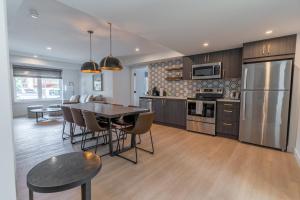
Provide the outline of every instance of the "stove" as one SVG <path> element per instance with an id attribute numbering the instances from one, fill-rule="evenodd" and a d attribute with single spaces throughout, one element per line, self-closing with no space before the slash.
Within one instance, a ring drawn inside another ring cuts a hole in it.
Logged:
<path id="1" fill-rule="evenodd" d="M 223 89 L 217 88 L 202 88 L 195 94 L 195 98 L 188 98 L 187 103 L 187 130 L 202 133 L 213 135 L 215 135 L 216 113 L 216 100 L 223 97 Z"/>

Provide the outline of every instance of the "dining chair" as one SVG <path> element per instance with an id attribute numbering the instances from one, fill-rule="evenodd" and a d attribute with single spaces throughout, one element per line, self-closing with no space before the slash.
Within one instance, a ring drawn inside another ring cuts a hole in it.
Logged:
<path id="1" fill-rule="evenodd" d="M 86 126 L 87 130 L 96 134 L 97 133 L 98 133 L 96 141 L 95 150 L 95 154 L 97 151 L 97 150 L 99 143 L 99 138 L 102 137 L 104 141 L 105 139 L 109 128 L 107 123 L 102 123 L 97 120 L 95 113 L 94 113 L 87 111 L 82 111 L 83 116 Z M 117 133 L 117 142 L 118 140 L 117 148 L 119 151 L 120 147 L 118 135 Z M 113 130 L 111 131 L 116 132 L 114 131 L 114 127 L 112 127 Z M 105 141 L 104 143 L 106 144 L 107 142 Z M 105 155 L 107 155 L 106 153 Z M 102 156 L 104 156 L 103 154 Z"/>
<path id="2" fill-rule="evenodd" d="M 86 139 L 86 138 L 88 134 L 86 131 L 86 126 L 85 121 L 83 117 L 82 112 L 80 109 L 72 108 L 71 107 L 71 111 L 74 122 L 79 128 L 80 126 L 81 133 L 80 133 L 82 137 L 81 142 L 81 149 L 84 150 L 84 148 L 83 144 Z M 75 133 L 75 128 L 74 131 Z"/>
<path id="3" fill-rule="evenodd" d="M 151 154 L 154 154 L 154 148 L 152 136 L 151 129 L 153 123 L 154 117 L 154 113 L 152 112 L 146 112 L 148 113 L 143 113 L 139 114 L 134 126 L 127 127 L 122 130 L 123 131 L 127 134 L 131 134 L 133 138 L 134 136 L 133 142 L 133 146 L 135 150 L 135 160 L 132 160 L 119 154 L 118 155 L 118 156 L 136 164 L 137 164 L 138 160 L 138 157 L 137 150 L 141 150 Z M 152 150 L 150 151 L 137 146 L 136 140 L 136 136 L 148 133 L 149 131 L 150 137 Z M 124 142 L 124 137 L 123 139 L 123 144 Z"/>
<path id="4" fill-rule="evenodd" d="M 62 139 L 65 140 L 69 138 L 70 137 L 71 139 L 71 143 L 73 139 L 73 135 L 75 126 L 74 121 L 72 116 L 71 111 L 69 107 L 62 106 L 61 109 L 62 109 L 63 117 L 64 121 L 63 122 Z M 67 123 L 69 123 L 70 127 L 70 131 L 69 134 L 65 132 L 65 128 Z M 67 137 L 64 136 L 66 135 Z"/>

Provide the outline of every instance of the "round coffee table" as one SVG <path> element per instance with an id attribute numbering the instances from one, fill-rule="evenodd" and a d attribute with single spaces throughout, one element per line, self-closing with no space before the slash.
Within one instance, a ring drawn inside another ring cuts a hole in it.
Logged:
<path id="1" fill-rule="evenodd" d="M 101 158 L 97 155 L 92 152 L 74 152 L 52 157 L 38 164 L 29 171 L 27 175 L 27 185 L 29 189 L 29 199 L 33 200 L 33 192 L 44 193 L 50 193 L 64 191 L 81 185 L 81 200 L 91 200 L 91 180 L 101 169 L 102 165 Z"/>
<path id="2" fill-rule="evenodd" d="M 44 113 L 48 113 L 62 111 L 61 108 L 43 108 L 39 109 L 33 109 L 29 111 L 35 113 L 36 117 L 36 121 L 38 124 L 39 120 L 39 114 L 41 114 L 41 118 L 45 120 L 49 120 L 46 118 L 44 118 Z"/>

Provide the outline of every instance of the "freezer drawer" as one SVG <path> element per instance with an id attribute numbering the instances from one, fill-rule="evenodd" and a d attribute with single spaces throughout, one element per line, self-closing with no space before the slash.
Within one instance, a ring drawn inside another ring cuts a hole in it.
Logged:
<path id="1" fill-rule="evenodd" d="M 284 150 L 286 149 L 287 131 L 288 127 L 289 99 L 290 95 L 289 91 L 243 91 L 241 95 L 240 127 L 239 135 L 239 139 L 242 141 L 261 145 L 280 149 Z"/>
<path id="2" fill-rule="evenodd" d="M 282 61 L 277 61 L 257 63 L 247 64 L 243 64 L 242 75 L 242 85 L 241 89 L 244 90 L 289 90 L 291 82 L 292 64 L 292 60 L 284 60 Z"/>

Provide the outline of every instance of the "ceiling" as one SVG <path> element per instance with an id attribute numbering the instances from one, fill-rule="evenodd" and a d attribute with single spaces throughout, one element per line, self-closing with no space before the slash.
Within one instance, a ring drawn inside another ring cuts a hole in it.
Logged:
<path id="1" fill-rule="evenodd" d="M 24 0 L 13 20 L 9 24 L 10 51 L 31 53 L 77 61 L 82 61 L 88 57 L 88 36 L 85 31 L 91 28 L 95 30 L 94 45 L 94 57 L 98 59 L 108 54 L 108 27 L 106 21 L 113 22 L 113 55 L 121 57 L 137 57 L 165 52 L 169 55 L 185 55 L 232 48 L 241 46 L 245 42 L 296 33 L 300 31 L 300 0 L 294 0 L 212 0 L 184 0 L 180 1 L 168 0 L 124 0 L 120 1 L 104 0 L 42 0 Z M 29 8 L 36 8 L 40 14 L 40 19 L 34 20 L 29 15 Z M 45 50 L 46 45 L 54 48 L 51 52 Z M 265 30 L 273 30 L 272 34 L 266 35 Z M 135 47 L 142 49 L 139 53 L 134 52 Z M 209 43 L 208 47 L 202 46 L 205 42 Z"/>
<path id="2" fill-rule="evenodd" d="M 8 19 L 9 43 L 10 52 L 15 55 L 30 56 L 38 55 L 38 57 L 75 63 L 80 63 L 89 59 L 89 36 L 86 30 L 94 30 L 92 41 L 93 51 L 93 59 L 98 62 L 105 56 L 109 55 L 109 26 L 106 21 L 99 18 L 95 18 L 80 11 L 53 0 L 23 0 L 19 4 L 20 0 L 11 0 L 17 2 L 19 6 L 16 13 L 16 3 L 12 3 L 12 6 L 8 5 L 9 21 Z M 182 55 L 159 44 L 119 28 L 113 24 L 112 37 L 113 35 L 113 55 L 126 58 L 129 56 L 143 56 L 159 52 L 165 53 L 170 51 L 177 55 Z M 37 10 L 39 14 L 39 19 L 33 19 L 30 14 L 31 9 Z M 53 49 L 50 51 L 46 49 L 49 45 Z M 141 52 L 136 52 L 134 48 L 139 48 Z"/>
<path id="3" fill-rule="evenodd" d="M 300 30 L 300 0 L 294 0 L 209 0 L 150 0 L 124 0 L 120 1 L 102 0 L 89 0 L 85 1 L 79 0 L 59 0 L 59 1 L 89 14 L 95 17 L 112 21 L 120 27 L 150 40 L 155 41 L 178 52 L 185 54 L 190 54 L 215 50 L 220 50 L 234 47 L 241 46 L 243 42 L 266 38 L 265 31 L 271 29 L 273 30 L 274 34 L 267 37 L 279 36 L 299 32 Z M 201 45 L 206 42 L 210 43 L 206 49 Z"/>

